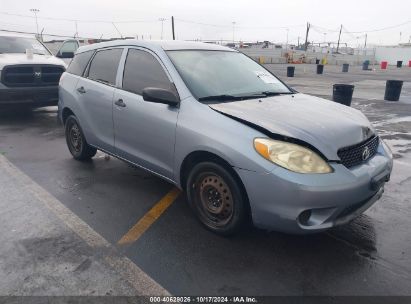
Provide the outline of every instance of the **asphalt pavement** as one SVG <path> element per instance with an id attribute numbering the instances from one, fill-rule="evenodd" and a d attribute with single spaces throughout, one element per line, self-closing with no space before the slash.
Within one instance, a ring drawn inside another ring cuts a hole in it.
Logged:
<path id="1" fill-rule="evenodd" d="M 302 92 L 330 98 L 332 83 L 352 83 L 356 84 L 353 106 L 363 111 L 375 125 L 392 149 L 395 157 L 394 170 L 382 199 L 352 223 L 320 234 L 305 236 L 296 236 L 250 228 L 240 235 L 228 238 L 217 236 L 205 230 L 194 217 L 182 192 L 164 203 L 164 197 L 173 193 L 173 186 L 155 176 L 99 152 L 92 161 L 83 163 L 73 160 L 66 146 L 62 126 L 58 123 L 55 106 L 31 111 L 1 111 L 0 116 L 0 153 L 18 169 L 104 239 L 119 255 L 124 256 L 166 290 L 175 295 L 411 295 L 411 89 L 411 69 L 380 71 L 361 71 L 359 67 L 351 67 L 349 74 L 342 74 L 339 67 L 325 66 L 325 75 L 315 75 L 315 65 L 297 65 L 295 78 L 286 78 L 286 65 L 266 65 L 286 82 Z M 383 102 L 385 80 L 394 77 L 405 79 L 402 98 L 399 102 Z M 118 242 L 134 228 L 139 232 L 130 243 Z M 16 211 L 13 216 L 30 228 L 30 219 Z M 7 278 L 0 275 L 0 295 L 10 290 L 4 288 Z M 14 238 L 9 229 L 1 229 L 0 238 Z M 152 220 L 142 228 L 141 221 L 148 214 L 156 214 L 148 217 Z M 37 238 L 41 241 L 49 236 L 40 234 Z M 8 204 L 2 195 L 1 205 Z M 23 267 L 15 267 L 16 271 L 24 271 Z M 157 206 L 164 206 L 159 213 Z M 30 248 L 36 251 L 36 244 Z"/>

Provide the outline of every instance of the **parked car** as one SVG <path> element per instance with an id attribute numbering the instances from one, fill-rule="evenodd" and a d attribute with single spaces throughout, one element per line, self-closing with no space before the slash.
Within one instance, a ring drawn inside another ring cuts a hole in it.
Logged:
<path id="1" fill-rule="evenodd" d="M 71 61 L 74 56 L 74 55 L 79 47 L 91 44 L 89 40 L 81 39 L 82 40 L 76 39 L 66 39 L 61 45 L 55 55 L 56 57 L 60 58 L 68 65 Z"/>
<path id="2" fill-rule="evenodd" d="M 70 40 L 65 40 L 60 47 L 55 56 L 59 58 L 65 59 L 69 59 L 69 61 L 65 63 L 70 63 L 71 60 L 74 56 L 74 54 L 80 46 L 80 42 L 76 39 L 68 39 Z"/>
<path id="3" fill-rule="evenodd" d="M 70 152 L 76 160 L 88 160 L 96 154 L 97 149 L 156 174 L 185 191 L 190 205 L 200 220 L 209 229 L 222 235 L 237 232 L 250 218 L 257 227 L 293 233 L 317 232 L 348 222 L 363 212 L 382 196 L 385 182 L 389 180 L 393 164 L 391 151 L 378 136 L 367 118 L 358 110 L 323 99 L 299 93 L 290 88 L 262 66 L 236 50 L 212 44 L 170 41 L 152 42 L 129 40 L 96 44 L 80 48 L 60 81 L 59 116 L 64 124 L 67 144 Z"/>
<path id="4" fill-rule="evenodd" d="M 61 74 L 65 71 L 66 64 L 61 60 L 53 56 L 49 50 L 39 41 L 35 37 L 27 36 L 19 36 L 15 35 L 11 36 L 1 35 L 0 38 L 0 106 L 27 105 L 34 107 L 38 106 L 57 105 L 58 99 L 58 85 Z"/>

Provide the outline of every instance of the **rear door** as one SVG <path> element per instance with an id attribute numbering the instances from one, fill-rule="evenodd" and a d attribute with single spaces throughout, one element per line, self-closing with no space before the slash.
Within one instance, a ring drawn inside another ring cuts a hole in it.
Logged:
<path id="1" fill-rule="evenodd" d="M 122 88 L 116 90 L 114 97 L 114 104 L 113 115 L 115 135 L 115 145 L 117 154 L 122 157 L 170 179 L 173 179 L 174 147 L 178 107 L 143 101 L 142 90 L 147 87 L 154 87 L 175 90 L 170 76 L 157 56 L 150 51 L 136 48 L 129 48 L 125 61 L 122 83 Z"/>
<path id="2" fill-rule="evenodd" d="M 92 59 L 86 72 L 85 78 L 81 78 L 77 84 L 76 91 L 78 98 L 81 115 L 81 119 L 80 123 L 82 127 L 88 143 L 100 149 L 113 152 L 114 146 L 113 116 L 113 96 L 117 79 L 117 75 L 120 59 L 124 48 L 111 48 L 97 51 Z"/>
<path id="3" fill-rule="evenodd" d="M 66 107 L 70 108 L 78 117 L 80 120 L 81 113 L 78 109 L 78 99 L 79 95 L 76 89 L 78 81 L 83 76 L 90 61 L 95 51 L 91 50 L 77 54 L 73 59 L 65 72 L 60 79 L 59 88 L 59 114 L 61 118 L 63 108 Z"/>

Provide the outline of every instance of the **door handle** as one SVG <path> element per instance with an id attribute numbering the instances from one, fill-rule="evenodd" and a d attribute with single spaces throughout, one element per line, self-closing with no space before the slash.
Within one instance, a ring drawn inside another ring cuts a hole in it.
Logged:
<path id="1" fill-rule="evenodd" d="M 124 99 L 117 99 L 119 100 L 115 101 L 115 105 L 119 106 L 120 107 L 126 107 L 126 105 L 123 100 Z"/>
<path id="2" fill-rule="evenodd" d="M 82 85 L 81 87 L 77 88 L 77 91 L 82 94 L 86 93 L 86 91 Z"/>

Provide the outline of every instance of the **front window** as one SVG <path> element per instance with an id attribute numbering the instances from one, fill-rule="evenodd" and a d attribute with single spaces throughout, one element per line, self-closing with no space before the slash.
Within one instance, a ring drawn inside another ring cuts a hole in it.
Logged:
<path id="1" fill-rule="evenodd" d="M 292 93 L 281 81 L 264 68 L 246 56 L 238 52 L 224 51 L 192 50 L 182 50 L 178 51 L 168 51 L 167 53 L 189 89 L 196 98 L 201 101 L 231 100 L 248 98 L 261 97 L 278 94 L 288 94 Z"/>
<path id="2" fill-rule="evenodd" d="M 25 53 L 27 49 L 32 49 L 34 54 L 47 55 L 51 55 L 49 51 L 37 40 L 33 38 L 1 36 L 0 39 L 0 53 Z"/>
<path id="3" fill-rule="evenodd" d="M 129 49 L 124 69 L 123 84 L 123 89 L 127 91 L 141 95 L 144 88 L 149 87 L 153 87 L 167 89 L 172 89 L 171 84 L 161 65 L 154 56 L 147 52 L 136 49 Z"/>

